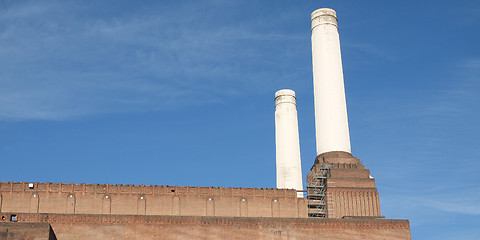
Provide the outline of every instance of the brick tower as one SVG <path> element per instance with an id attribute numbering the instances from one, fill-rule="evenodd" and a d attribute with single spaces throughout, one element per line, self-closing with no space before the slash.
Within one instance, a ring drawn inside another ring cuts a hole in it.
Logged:
<path id="1" fill-rule="evenodd" d="M 337 218 L 341 218 L 345 216 L 380 216 L 379 196 L 375 185 L 375 181 L 370 175 L 370 171 L 362 164 L 358 158 L 353 157 L 350 153 L 342 152 L 329 152 L 318 155 L 310 172 L 307 176 L 307 182 L 309 217 Z"/>

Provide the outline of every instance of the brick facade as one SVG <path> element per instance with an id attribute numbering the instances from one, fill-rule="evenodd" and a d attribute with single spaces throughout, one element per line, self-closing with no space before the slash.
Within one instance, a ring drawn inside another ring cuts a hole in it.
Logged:
<path id="1" fill-rule="evenodd" d="M 311 189 L 312 178 L 320 173 L 324 173 L 321 191 L 324 191 L 325 213 L 324 218 L 309 218 L 310 202 L 305 198 L 298 198 L 296 190 L 289 189 L 241 188 L 127 185 L 0 182 L 0 239 L 33 239 L 28 236 L 37 236 L 41 239 L 53 239 L 51 235 L 65 240 L 74 239 L 276 239 L 382 239 L 411 240 L 408 220 L 390 220 L 381 218 L 378 191 L 368 169 L 349 153 L 339 152 L 330 152 L 318 156 L 307 178 L 309 193 Z M 22 235 L 31 224 L 43 224 L 40 228 L 30 227 L 30 235 Z M 52 228 L 46 228 L 45 224 L 51 224 Z"/>

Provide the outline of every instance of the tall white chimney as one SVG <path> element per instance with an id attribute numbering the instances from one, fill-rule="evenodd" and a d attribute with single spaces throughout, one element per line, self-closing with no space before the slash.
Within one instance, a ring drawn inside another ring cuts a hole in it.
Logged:
<path id="1" fill-rule="evenodd" d="M 294 90 L 284 89 L 276 92 L 275 95 L 275 125 L 276 147 L 276 166 L 277 188 L 295 189 L 300 191 L 303 190 L 301 165 L 300 150 L 297 112 L 296 107 L 296 99 Z M 298 192 L 297 197 L 303 197 L 303 192 Z"/>
<path id="2" fill-rule="evenodd" d="M 340 151 L 351 153 L 350 140 L 347 113 L 343 74 L 341 55 L 336 13 L 333 9 L 322 8 L 315 11 L 311 14 L 311 30 L 312 52 L 314 87 L 315 118 L 316 132 L 317 155 L 327 152 Z"/>

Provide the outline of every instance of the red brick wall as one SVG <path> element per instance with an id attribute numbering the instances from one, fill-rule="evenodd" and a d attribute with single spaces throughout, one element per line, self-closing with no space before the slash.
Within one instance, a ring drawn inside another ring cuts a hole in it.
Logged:
<path id="1" fill-rule="evenodd" d="M 239 188 L 191 187 L 167 186 L 80 184 L 42 183 L 34 183 L 31 189 L 28 183 L 0 182 L 0 212 L 34 213 L 85 214 L 147 215 L 211 216 L 277 217 L 306 218 L 307 214 L 306 199 L 298 198 L 295 190 L 277 189 Z"/>
<path id="2" fill-rule="evenodd" d="M 58 239 L 193 239 L 297 239 L 301 240 L 316 239 L 342 239 L 346 240 L 363 239 L 375 240 L 379 239 L 400 240 L 411 239 L 408 220 L 392 220 L 372 218 L 319 219 L 305 218 L 251 218 L 229 217 L 192 217 L 170 216 L 138 216 L 116 215 L 79 215 L 57 214 L 18 214 L 18 222 L 47 222 L 51 224 Z"/>
<path id="3" fill-rule="evenodd" d="M 329 218 L 340 218 L 344 216 L 381 216 L 380 212 L 379 199 L 378 192 L 374 189 L 363 189 L 359 188 L 355 189 L 341 188 L 331 188 L 327 190 L 328 208 L 329 208 L 328 215 Z"/>

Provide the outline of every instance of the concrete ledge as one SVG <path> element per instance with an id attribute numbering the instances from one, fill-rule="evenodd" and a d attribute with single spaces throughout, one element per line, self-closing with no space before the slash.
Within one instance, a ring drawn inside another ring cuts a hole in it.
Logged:
<path id="1" fill-rule="evenodd" d="M 38 223 L 16 222 L 0 222 L 0 239 L 25 240 L 35 239 L 36 240 L 55 240 L 57 239 L 49 223 Z"/>

